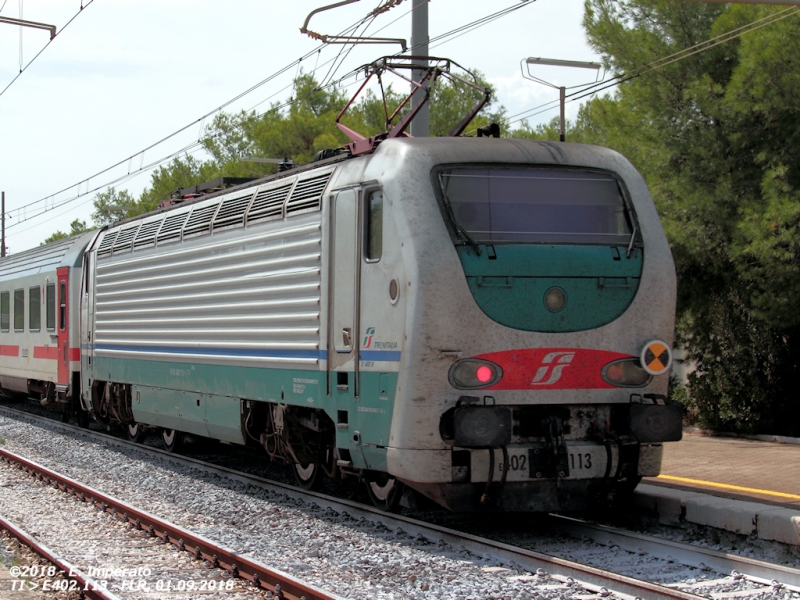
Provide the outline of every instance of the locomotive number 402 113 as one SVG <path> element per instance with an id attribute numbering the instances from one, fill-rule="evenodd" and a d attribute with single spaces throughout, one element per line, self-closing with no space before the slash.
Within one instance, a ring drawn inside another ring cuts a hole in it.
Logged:
<path id="1" fill-rule="evenodd" d="M 563 457 L 564 479 L 602 477 L 606 467 L 607 457 L 605 448 L 600 445 L 567 445 L 567 456 Z M 512 447 L 508 449 L 508 460 L 507 481 L 524 481 L 533 478 L 542 478 L 555 477 L 554 467 L 548 467 L 548 462 L 537 463 L 533 458 L 530 448 Z M 497 463 L 495 474 L 502 473 L 506 461 L 501 458 Z M 486 462 L 480 466 L 488 472 L 488 455 Z M 616 453 L 613 454 L 612 469 L 616 467 Z M 542 456 L 537 452 L 537 457 Z M 543 448 L 538 452 L 544 452 Z"/>
<path id="2" fill-rule="evenodd" d="M 578 452 L 577 453 L 569 452 L 569 464 L 570 470 L 591 470 L 593 466 L 592 458 L 592 454 L 587 452 L 586 453 Z M 526 454 L 510 454 L 508 462 L 508 471 L 528 471 L 528 458 Z M 502 471 L 504 467 L 504 463 L 499 463 L 499 470 Z"/>

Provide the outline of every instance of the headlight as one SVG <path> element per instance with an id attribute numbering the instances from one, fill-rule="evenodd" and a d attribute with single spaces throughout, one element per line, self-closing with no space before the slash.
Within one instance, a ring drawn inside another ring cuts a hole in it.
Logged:
<path id="1" fill-rule="evenodd" d="M 561 287 L 551 287 L 546 293 L 544 297 L 544 303 L 547 309 L 552 312 L 559 312 L 565 307 L 567 300 L 566 293 Z"/>
<path id="2" fill-rule="evenodd" d="M 622 359 L 608 364 L 604 366 L 601 372 L 602 379 L 612 385 L 620 387 L 642 387 L 648 383 L 652 378 L 650 374 L 641 367 L 639 360 L 635 359 Z"/>
<path id="3" fill-rule="evenodd" d="M 449 380 L 452 386 L 459 389 L 477 389 L 489 387 L 499 382 L 502 377 L 502 369 L 497 365 L 487 361 L 476 359 L 466 359 L 455 362 L 451 367 L 449 373 Z"/>

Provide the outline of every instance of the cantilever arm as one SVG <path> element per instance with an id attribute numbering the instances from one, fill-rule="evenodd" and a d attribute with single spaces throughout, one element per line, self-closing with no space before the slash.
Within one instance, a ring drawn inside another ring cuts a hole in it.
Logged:
<path id="1" fill-rule="evenodd" d="M 321 7 L 311 11 L 304 22 L 304 23 L 300 30 L 302 34 L 309 33 L 307 28 L 311 17 L 318 13 L 349 4 L 360 1 L 361 0 L 344 0 L 334 4 Z"/>
<path id="2" fill-rule="evenodd" d="M 40 29 L 50 30 L 50 39 L 52 40 L 56 35 L 56 26 L 42 23 L 11 18 L 9 17 L 0 16 L 0 23 L 4 23 Z"/>
<path id="3" fill-rule="evenodd" d="M 300 31 L 313 39 L 317 39 L 327 44 L 354 44 L 358 43 L 367 44 L 376 44 L 399 43 L 404 53 L 407 49 L 406 39 L 397 38 L 386 38 L 332 35 L 326 35 L 315 32 L 308 29 L 308 25 L 312 16 L 320 12 L 328 10 L 360 1 L 361 0 L 344 0 L 337 3 L 321 7 L 312 11 L 307 17 Z M 371 14 L 376 15 L 393 7 L 396 3 L 390 1 L 374 10 Z"/>

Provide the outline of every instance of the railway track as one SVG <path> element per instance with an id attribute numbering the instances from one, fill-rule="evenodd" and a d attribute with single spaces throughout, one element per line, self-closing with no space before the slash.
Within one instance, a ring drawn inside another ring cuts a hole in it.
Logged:
<path id="1" fill-rule="evenodd" d="M 728 589 L 724 597 L 800 598 L 796 593 L 794 582 L 800 571 L 778 565 L 731 555 L 715 558 L 726 562 L 712 563 L 710 554 L 694 547 L 622 531 L 558 517 L 553 517 L 553 526 L 574 536 L 584 537 L 642 554 L 650 554 L 705 570 L 714 569 L 724 574 L 734 569 L 739 573 L 698 581 L 690 577 L 686 581 L 660 585 L 572 561 L 397 515 L 390 515 L 356 503 L 310 492 L 187 457 L 175 456 L 156 449 L 138 447 L 141 451 L 169 456 L 169 460 L 253 485 L 279 491 L 290 498 L 348 515 L 354 519 L 366 519 L 380 523 L 385 527 L 441 545 L 445 544 L 465 550 L 479 556 L 490 555 L 501 563 L 520 567 L 529 573 L 518 578 L 544 590 L 557 592 L 565 597 L 674 598 L 714 597 L 715 586 Z M 121 447 L 131 447 L 130 443 L 107 435 L 83 430 L 67 425 L 50 422 L 53 426 L 82 433 Z M 2 407 L 0 412 L 21 414 L 28 418 L 40 418 Z M 688 553 L 688 549 L 695 549 L 695 554 Z"/>
<path id="2" fill-rule="evenodd" d="M 342 600 L 340 598 L 236 553 L 223 546 L 64 475 L 4 449 L 0 449 L 0 460 L 21 470 L 45 486 L 50 486 L 72 497 L 78 502 L 95 509 L 97 518 L 126 526 L 139 535 L 129 536 L 120 544 L 120 535 L 101 540 L 103 561 L 110 566 L 88 567 L 101 572 L 102 580 L 90 577 L 70 563 L 6 520 L 0 521 L 0 526 L 52 563 L 78 584 L 72 588 L 98 600 L 110 600 L 117 597 L 114 592 L 142 595 L 178 592 L 196 593 L 230 592 L 236 589 L 237 580 L 243 580 L 253 588 L 254 594 L 244 594 L 253 598 L 263 598 L 262 590 L 269 596 L 290 600 Z M 156 544 L 170 545 L 211 569 L 218 569 L 226 574 L 226 578 L 214 578 L 202 574 L 202 568 L 183 569 L 179 576 L 172 572 L 165 577 L 162 563 L 164 551 L 152 552 Z M 148 553 L 139 548 L 133 551 L 137 563 L 126 565 L 123 557 L 130 558 L 131 548 L 125 541 L 147 539 Z M 70 552 L 81 546 L 85 540 L 64 540 L 72 544 Z M 64 518 L 76 517 L 71 513 Z"/>
<path id="3" fill-rule="evenodd" d="M 47 562 L 50 566 L 44 567 L 37 565 L 25 565 L 25 572 L 18 567 L 12 567 L 11 576 L 24 578 L 11 582 L 11 592 L 20 594 L 40 588 L 47 587 L 47 591 L 60 592 L 76 591 L 85 598 L 92 600 L 117 600 L 117 596 L 109 592 L 96 580 L 56 553 L 13 522 L 0 515 L 0 527 L 6 532 Z M 46 583 L 38 583 L 35 579 Z"/>

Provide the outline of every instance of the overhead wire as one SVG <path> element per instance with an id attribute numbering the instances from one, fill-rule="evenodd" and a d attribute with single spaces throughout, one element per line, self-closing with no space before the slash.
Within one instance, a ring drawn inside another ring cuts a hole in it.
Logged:
<path id="1" fill-rule="evenodd" d="M 72 16 L 66 24 L 62 26 L 58 32 L 50 39 L 28 63 L 23 66 L 20 64 L 20 71 L 0 92 L 1 97 L 22 75 L 36 60 L 63 32 L 83 11 L 86 8 L 94 2 L 94 0 L 88 0 L 75 15 Z M 20 48 L 21 46 L 21 39 L 20 41 Z"/>
<path id="2" fill-rule="evenodd" d="M 47 219 L 39 221 L 39 223 L 47 222 L 72 210 L 77 206 L 81 206 L 93 199 L 89 195 L 105 188 L 112 187 L 130 180 L 182 155 L 191 154 L 204 148 L 203 140 L 196 140 L 169 154 L 140 167 L 135 170 L 106 181 L 90 189 L 87 182 L 92 178 L 85 179 L 71 187 L 79 187 L 87 183 L 87 189 L 83 192 L 78 191 L 75 195 L 55 203 L 48 208 L 47 206 L 33 214 L 27 215 L 13 223 L 6 226 L 7 231 L 23 223 L 40 217 L 45 214 L 72 203 L 85 197 L 85 201 L 71 207 L 66 211 Z M 321 88 L 310 91 L 307 96 L 294 98 L 271 108 L 257 116 L 262 116 L 267 112 L 283 109 L 302 99 L 309 97 Z M 346 79 L 352 76 L 354 72 L 349 72 L 338 80 L 328 84 L 326 88 L 334 87 L 341 84 Z M 30 207 L 32 203 L 13 210 L 18 212 Z M 15 231 L 13 236 L 33 228 L 29 227 L 21 230 Z M 358 81 L 354 81 L 345 87 L 352 87 Z M 44 199 L 52 198 L 55 194 Z"/>
<path id="3" fill-rule="evenodd" d="M 318 49 L 314 49 L 265 78 L 198 118 L 147 146 L 141 150 L 97 172 L 92 175 L 44 197 L 16 208 L 9 212 L 22 210 L 70 190 L 86 182 L 112 170 L 137 157 L 143 156 L 147 152 L 193 127 L 258 89 L 295 67 L 303 60 L 313 55 Z M 343 34 L 352 31 L 353 25 L 342 31 Z M 322 44 L 320 49 L 326 45 Z M 363 22 L 363 18 L 359 23 Z"/>
<path id="4" fill-rule="evenodd" d="M 7 212 L 9 215 L 14 212 L 18 214 L 35 205 L 46 201 L 74 188 L 78 188 L 76 195 L 58 202 L 31 215 L 27 215 L 6 227 L 7 231 L 23 223 L 40 217 L 45 214 L 105 188 L 130 180 L 181 155 L 201 149 L 203 144 L 202 140 L 194 141 L 180 149 L 154 161 L 147 165 L 143 165 L 143 156 L 150 150 L 196 125 L 273 80 L 324 48 L 327 44 L 323 44 L 291 63 L 192 122 L 139 151 L 94 174 L 56 192 Z M 533 4 L 536 0 L 524 0 L 523 4 L 516 4 L 436 36 L 432 41 L 443 41 L 454 35 L 460 36 L 467 30 L 471 31 L 514 11 L 524 6 Z M 105 182 L 89 190 L 88 182 L 132 160 L 137 157 L 142 157 L 142 163 L 138 169 Z M 362 67 L 357 67 L 336 80 L 318 88 L 322 90 L 341 85 L 343 81 L 358 73 Z M 371 13 L 344 30 L 341 35 L 354 31 L 368 20 L 372 22 L 374 17 Z M 272 107 L 265 112 L 280 110 L 296 102 L 300 98 L 295 98 Z M 326 61 L 315 68 L 314 72 L 330 63 L 337 58 Z M 379 32 L 409 13 L 408 12 L 381 28 Z M 85 192 L 80 193 L 80 186 L 87 185 Z M 31 228 L 26 228 L 13 233 L 15 235 Z M 294 84 L 288 84 L 281 92 L 289 88 Z M 268 99 L 277 95 L 281 91 L 271 95 Z M 51 217 L 56 218 L 69 211 Z M 53 219 L 46 219 L 38 223 L 46 222 Z M 394 54 L 399 57 L 403 52 Z M 87 6 L 95 0 L 90 0 Z M 266 99 L 255 105 L 263 103 Z"/>

